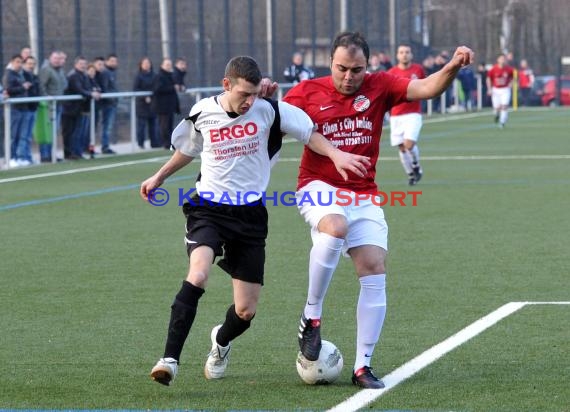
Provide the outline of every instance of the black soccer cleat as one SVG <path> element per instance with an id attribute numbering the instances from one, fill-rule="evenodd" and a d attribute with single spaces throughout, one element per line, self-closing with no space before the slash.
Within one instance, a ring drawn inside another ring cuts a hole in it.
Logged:
<path id="1" fill-rule="evenodd" d="M 299 347 L 302 354 L 308 361 L 317 361 L 322 345 L 320 333 L 320 319 L 307 319 L 302 313 L 300 320 L 298 338 Z"/>
<path id="2" fill-rule="evenodd" d="M 362 388 L 369 389 L 381 389 L 385 387 L 384 382 L 373 375 L 371 368 L 367 366 L 365 366 L 353 372 L 352 379 L 352 383 L 357 386 Z"/>
<path id="3" fill-rule="evenodd" d="M 415 184 L 416 184 L 421 180 L 423 173 L 421 168 L 418 163 L 418 165 L 413 167 L 413 175 L 415 180 Z"/>
<path id="4" fill-rule="evenodd" d="M 408 182 L 409 186 L 414 186 L 417 182 L 415 178 L 415 176 L 413 172 L 409 174 L 408 175 Z"/>

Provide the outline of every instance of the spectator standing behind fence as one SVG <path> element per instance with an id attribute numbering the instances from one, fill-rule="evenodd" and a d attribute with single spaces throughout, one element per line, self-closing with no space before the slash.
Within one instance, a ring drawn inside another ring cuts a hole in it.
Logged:
<path id="1" fill-rule="evenodd" d="M 295 52 L 292 57 L 291 64 L 285 68 L 283 74 L 286 81 L 296 84 L 304 80 L 311 79 L 315 78 L 314 72 L 304 64 L 304 60 L 302 52 Z"/>
<path id="2" fill-rule="evenodd" d="M 477 86 L 477 82 L 474 71 L 468 66 L 461 68 L 458 74 L 457 78 L 460 82 L 464 97 L 464 105 L 466 110 L 469 111 L 473 109 L 474 103 L 474 94 L 476 90 Z"/>
<path id="3" fill-rule="evenodd" d="M 530 93 L 532 88 L 534 84 L 534 75 L 533 70 L 529 67 L 526 59 L 521 59 L 519 66 L 518 77 L 519 81 L 520 99 L 522 106 L 528 106 L 529 102 Z"/>
<path id="4" fill-rule="evenodd" d="M 186 90 L 185 82 L 185 78 L 187 71 L 187 63 L 185 59 L 181 58 L 177 58 L 174 65 L 173 70 L 173 76 L 176 90 L 178 93 L 182 93 Z"/>
<path id="5" fill-rule="evenodd" d="M 481 80 L 481 87 L 482 89 L 480 98 L 481 98 L 483 107 L 487 107 L 491 106 L 490 100 L 490 96 L 488 95 L 487 86 L 487 71 L 485 63 L 483 61 L 477 65 L 477 74 Z"/>
<path id="6" fill-rule="evenodd" d="M 24 124 L 24 129 L 22 135 L 22 156 L 25 161 L 21 161 L 22 165 L 28 165 L 33 163 L 32 154 L 32 138 L 38 104 L 37 102 L 31 102 L 24 105 L 24 115 L 25 119 Z M 31 83 L 27 91 L 27 97 L 36 97 L 40 96 L 39 81 L 38 76 L 34 73 L 37 63 L 35 57 L 29 56 L 23 61 L 23 75 L 27 83 Z"/>
<path id="7" fill-rule="evenodd" d="M 64 72 L 65 54 L 59 50 L 55 50 L 50 53 L 49 58 L 43 64 L 39 72 L 39 87 L 41 96 L 62 96 L 67 86 L 67 79 Z M 51 162 L 52 142 L 52 122 L 55 122 L 59 126 L 61 120 L 62 108 L 62 104 L 58 102 L 54 113 L 49 102 L 40 102 L 38 109 L 36 125 L 34 129 L 34 135 L 39 147 L 41 162 Z"/>
<path id="8" fill-rule="evenodd" d="M 81 56 L 77 56 L 74 62 L 74 69 L 68 74 L 68 86 L 63 94 L 70 95 L 74 95 L 78 94 L 83 96 L 83 100 L 73 100 L 64 102 L 63 106 L 62 123 L 62 130 L 65 159 L 74 160 L 83 159 L 82 152 L 83 152 L 81 136 L 84 127 L 83 122 L 85 119 L 82 114 L 89 111 L 91 98 L 98 100 L 101 93 L 91 90 L 91 84 L 86 73 L 87 65 L 87 60 Z"/>
<path id="9" fill-rule="evenodd" d="M 171 59 L 165 58 L 162 62 L 158 73 L 155 77 L 152 85 L 153 96 L 151 105 L 152 109 L 157 115 L 159 126 L 160 139 L 162 144 L 165 149 L 170 149 L 170 137 L 174 127 L 174 114 L 180 114 L 180 106 L 173 76 L 173 65 Z"/>
<path id="10" fill-rule="evenodd" d="M 114 134 L 114 124 L 117 111 L 118 99 L 116 98 L 105 98 L 100 101 L 102 120 L 101 149 L 102 154 L 115 154 L 115 151 L 110 148 L 111 139 L 113 138 L 113 142 L 116 142 L 116 137 Z M 100 85 L 103 93 L 114 93 L 118 92 L 116 71 L 118 66 L 118 57 L 114 54 L 109 54 L 105 61 L 104 68 L 100 73 Z"/>
<path id="11" fill-rule="evenodd" d="M 26 157 L 26 151 L 24 137 L 26 126 L 25 124 L 27 104 L 11 104 L 11 122 L 10 126 L 11 136 L 11 158 L 9 164 L 10 167 L 26 166 L 30 164 Z M 5 72 L 3 80 L 4 91 L 9 98 L 19 98 L 26 97 L 31 84 L 25 80 L 22 70 L 22 59 L 19 53 L 11 57 L 9 65 Z"/>
<path id="12" fill-rule="evenodd" d="M 385 71 L 386 71 L 392 68 L 394 66 L 393 65 L 389 56 L 389 55 L 383 52 L 379 52 L 378 55 L 379 61 L 380 59 L 380 64 L 383 66 Z"/>
<path id="13" fill-rule="evenodd" d="M 136 97 L 137 132 L 137 140 L 139 148 L 144 148 L 145 135 L 147 133 L 151 148 L 157 148 L 162 146 L 159 139 L 157 128 L 157 117 L 151 106 L 152 100 L 151 96 Z M 139 69 L 135 78 L 133 88 L 134 91 L 153 91 L 153 82 L 156 75 L 154 73 L 151 60 L 147 57 L 143 57 L 139 63 Z"/>
<path id="14" fill-rule="evenodd" d="M 176 58 L 173 69 L 173 76 L 177 93 L 178 93 L 179 105 L 181 109 L 181 113 L 185 113 L 189 111 L 189 110 L 192 105 L 190 95 L 185 93 L 186 90 L 185 77 L 187 73 L 187 61 L 183 58 Z M 174 124 L 178 124 L 185 116 L 182 114 L 175 115 Z"/>
<path id="15" fill-rule="evenodd" d="M 370 73 L 372 73 L 386 70 L 384 66 L 380 64 L 380 59 L 377 54 L 372 53 L 369 59 L 367 71 Z"/>
<path id="16" fill-rule="evenodd" d="M 81 133 L 83 141 L 82 147 L 83 151 L 89 154 L 90 158 L 94 158 L 96 153 L 94 145 L 91 144 L 90 137 L 90 121 L 91 111 L 86 113 L 82 112 L 83 120 L 82 118 L 83 128 L 83 132 Z M 90 86 L 90 90 L 101 94 L 102 90 L 97 74 L 98 73 L 94 63 L 89 63 L 87 67 L 86 73 L 88 77 Z M 96 117 L 96 112 L 92 114 Z"/>

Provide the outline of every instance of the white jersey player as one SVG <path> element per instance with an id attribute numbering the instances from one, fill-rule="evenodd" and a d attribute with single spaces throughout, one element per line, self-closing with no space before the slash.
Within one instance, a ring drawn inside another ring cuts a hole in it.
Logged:
<path id="1" fill-rule="evenodd" d="M 281 138 L 285 133 L 304 143 L 314 151 L 330 158 L 341 175 L 347 178 L 347 170 L 362 177 L 369 163 L 367 157 L 345 153 L 335 148 L 321 134 L 314 132 L 313 123 L 303 111 L 286 103 L 265 100 L 257 97 L 261 89 L 261 73 L 255 60 L 246 56 L 232 58 L 226 68 L 222 94 L 198 102 L 192 109 L 189 116 L 173 132 L 172 144 L 176 150 L 170 160 L 154 175 L 141 184 L 140 195 L 147 200 L 164 180 L 199 156 L 202 160 L 200 174 L 196 186 L 197 192 L 182 208 L 187 219 L 185 241 L 190 262 L 188 273 L 171 307 L 171 314 L 164 354 L 150 372 L 152 379 L 167 386 L 176 376 L 181 352 L 195 317 L 199 300 L 204 292 L 213 261 L 218 255 L 224 258 L 217 263 L 232 277 L 234 302 L 227 309 L 223 322 L 212 329 L 211 335 L 212 347 L 204 368 L 206 379 L 217 379 L 224 376 L 230 353 L 230 343 L 248 329 L 256 311 L 264 274 L 265 244 L 267 233 L 267 211 L 261 199 L 269 181 L 271 159 L 275 157 L 281 145 Z M 247 197 L 247 205 L 240 204 L 240 193 L 257 192 L 259 197 Z M 209 194 L 207 200 L 200 195 Z"/>

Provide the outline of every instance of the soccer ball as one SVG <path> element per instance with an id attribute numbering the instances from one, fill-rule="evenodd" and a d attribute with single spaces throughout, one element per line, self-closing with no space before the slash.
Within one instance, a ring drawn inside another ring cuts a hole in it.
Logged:
<path id="1" fill-rule="evenodd" d="M 341 353 L 337 347 L 330 341 L 322 340 L 322 346 L 319 354 L 319 358 L 315 361 L 309 361 L 299 352 L 297 356 L 296 363 L 297 370 L 299 375 L 304 382 L 311 385 L 318 384 L 329 384 L 333 382 L 339 377 L 343 367 L 343 358 Z"/>

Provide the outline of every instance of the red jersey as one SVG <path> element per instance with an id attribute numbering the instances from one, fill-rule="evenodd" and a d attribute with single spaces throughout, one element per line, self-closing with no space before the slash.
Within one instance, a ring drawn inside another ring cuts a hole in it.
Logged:
<path id="1" fill-rule="evenodd" d="M 532 70 L 528 68 L 524 69 L 520 68 L 518 73 L 519 77 L 519 84 L 520 88 L 531 88 L 533 83 L 534 77 Z"/>
<path id="2" fill-rule="evenodd" d="M 408 69 L 402 69 L 397 66 L 393 66 L 388 72 L 396 76 L 403 77 L 411 79 L 422 79 L 426 77 L 424 70 L 422 66 L 418 64 L 412 63 Z M 390 113 L 393 116 L 402 115 L 412 113 L 421 113 L 421 101 L 412 101 L 410 102 L 406 102 L 393 107 Z"/>
<path id="3" fill-rule="evenodd" d="M 329 158 L 318 154 L 305 146 L 301 162 L 297 189 L 315 180 L 320 180 L 336 187 L 364 193 L 376 193 L 378 189 L 375 182 L 376 171 L 375 166 L 379 156 L 381 132 L 385 113 L 393 106 L 407 101 L 407 89 L 410 79 L 397 77 L 386 72 L 366 73 L 361 88 L 353 95 L 348 96 L 340 93 L 335 89 L 331 76 L 301 82 L 290 90 L 283 100 L 304 110 L 317 126 L 317 131 L 323 135 L 336 147 L 346 152 L 370 157 L 371 165 L 365 177 L 361 178 L 349 172 L 349 181 L 344 181 Z"/>
<path id="4" fill-rule="evenodd" d="M 513 78 L 513 68 L 506 65 L 502 68 L 495 64 L 487 73 L 487 78 L 489 78 L 491 82 L 492 87 L 498 88 L 502 88 L 509 87 Z"/>

